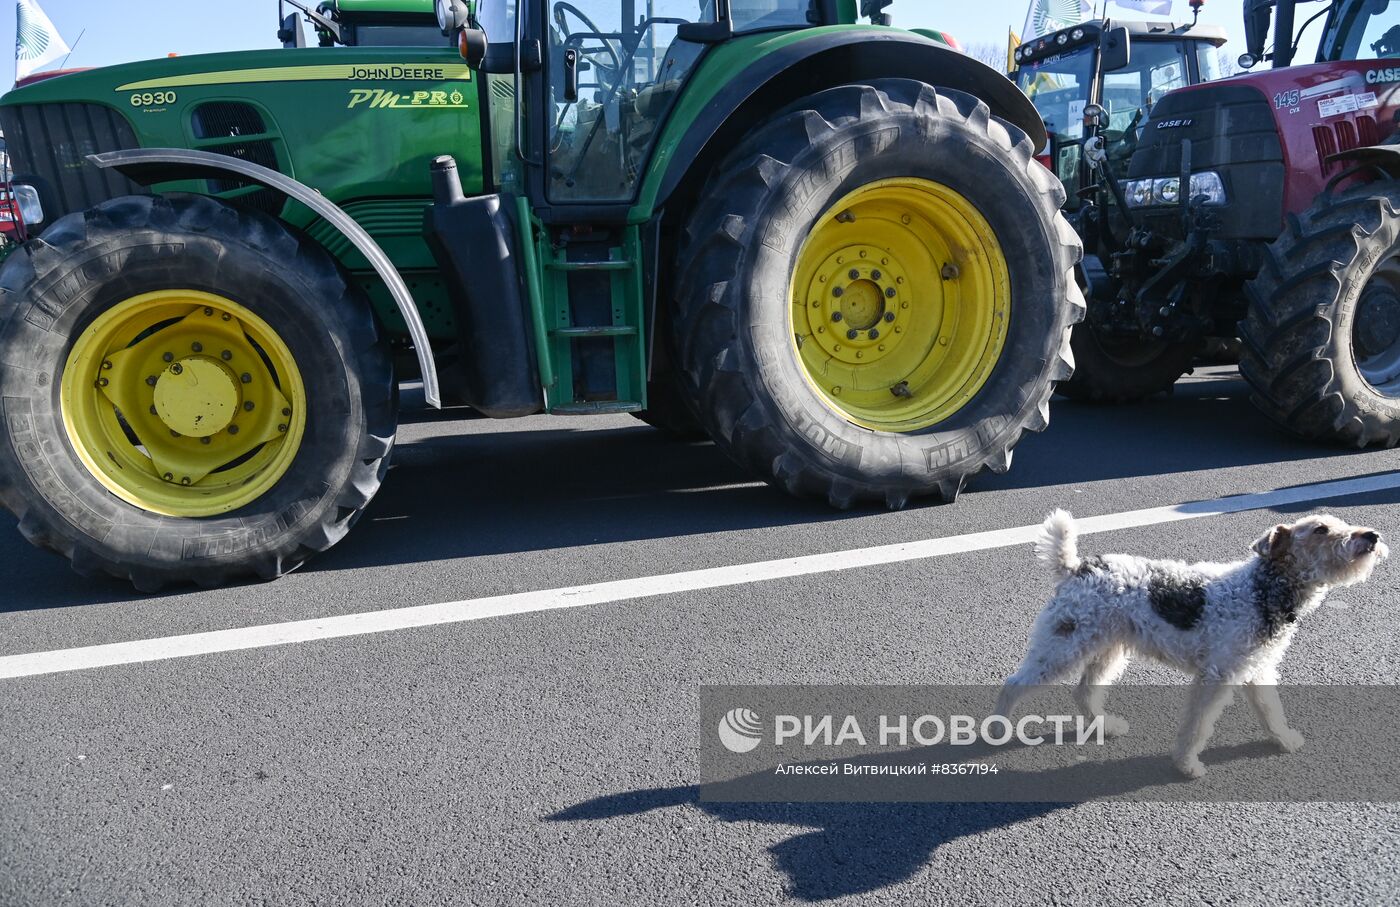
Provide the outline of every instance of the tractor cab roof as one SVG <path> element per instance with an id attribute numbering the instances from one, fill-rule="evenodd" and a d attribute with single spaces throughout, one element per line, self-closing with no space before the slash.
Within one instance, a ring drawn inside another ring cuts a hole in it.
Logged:
<path id="1" fill-rule="evenodd" d="M 1132 41 L 1163 41 L 1183 39 L 1207 43 L 1219 48 L 1227 42 L 1228 34 L 1224 28 L 1218 25 L 1108 19 L 1098 19 L 1084 22 L 1028 40 L 1016 51 L 1015 58 L 1018 63 L 1030 63 L 1060 54 L 1074 51 L 1083 47 L 1097 45 L 1112 29 L 1125 28 Z"/>
<path id="2" fill-rule="evenodd" d="M 326 0 L 321 6 L 341 16 L 417 15 L 435 18 L 434 0 Z"/>

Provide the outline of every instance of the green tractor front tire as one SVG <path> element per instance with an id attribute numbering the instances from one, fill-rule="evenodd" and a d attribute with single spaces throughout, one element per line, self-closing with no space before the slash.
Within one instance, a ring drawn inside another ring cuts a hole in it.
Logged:
<path id="1" fill-rule="evenodd" d="M 243 577 L 275 578 L 336 543 L 357 520 L 385 477 L 396 431 L 396 388 L 389 354 L 368 305 L 325 251 L 267 216 L 198 196 L 123 197 L 60 220 L 0 269 L 0 502 L 15 515 L 28 540 L 65 556 L 79 573 L 124 578 L 145 592 L 184 582 L 212 586 Z"/>
<path id="2" fill-rule="evenodd" d="M 1034 160 L 1031 140 L 974 97 L 906 79 L 823 90 L 754 131 L 716 171 L 690 219 L 680 264 L 672 341 L 684 388 L 707 433 L 737 462 L 776 486 L 841 507 L 872 500 L 896 509 L 923 494 L 953 501 L 969 478 L 984 469 L 1004 473 L 1023 433 L 1046 428 L 1050 393 L 1074 371 L 1068 333 L 1085 309 L 1073 272 L 1081 253 L 1080 241 L 1058 210 L 1065 197 L 1060 183 Z"/>

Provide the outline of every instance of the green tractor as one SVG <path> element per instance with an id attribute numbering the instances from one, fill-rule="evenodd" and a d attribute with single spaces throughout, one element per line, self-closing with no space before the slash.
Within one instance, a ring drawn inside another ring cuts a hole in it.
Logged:
<path id="1" fill-rule="evenodd" d="M 634 413 L 663 426 L 698 425 L 728 455 L 777 487 L 846 507 L 866 500 L 898 508 L 917 495 L 951 500 L 979 470 L 1005 471 L 1023 433 L 1045 428 L 1053 385 L 1072 373 L 1068 336 L 1084 309 L 1074 278 L 1081 243 L 1060 213 L 1064 188 L 1034 157 L 1047 141 L 1038 112 L 1005 76 L 926 37 L 891 27 L 881 1 L 813 0 L 483 0 L 471 11 L 459 0 L 380 0 L 380 12 L 435 14 L 444 45 L 303 47 L 164 59 L 72 74 L 14 91 L 0 101 L 18 184 L 38 195 L 26 242 L 0 271 L 0 497 L 30 541 L 65 555 L 79 572 L 129 578 L 139 589 L 281 575 L 344 537 L 381 486 L 395 442 L 398 378 L 420 377 L 428 403 L 439 406 L 444 388 L 487 417 Z M 369 14 L 371 3 L 339 0 L 337 14 Z"/>

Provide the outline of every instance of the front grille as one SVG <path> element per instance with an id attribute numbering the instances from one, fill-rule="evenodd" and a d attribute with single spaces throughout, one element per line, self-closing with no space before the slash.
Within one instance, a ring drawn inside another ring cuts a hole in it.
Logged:
<path id="1" fill-rule="evenodd" d="M 1212 171 L 1219 174 L 1226 188 L 1227 204 L 1210 212 L 1219 223 L 1214 235 L 1226 239 L 1275 239 L 1282 228 L 1284 172 L 1282 145 L 1271 102 L 1255 87 L 1227 82 L 1201 85 L 1166 94 L 1153 108 L 1129 164 L 1129 179 L 1176 176 L 1180 171 L 1186 139 L 1191 141 L 1190 167 L 1193 172 Z"/>
<path id="2" fill-rule="evenodd" d="M 114 170 L 102 170 L 88 163 L 85 158 L 90 154 L 137 148 L 139 144 L 129 123 L 116 110 L 101 105 L 81 103 L 23 105 L 0 108 L 0 118 L 11 159 L 15 182 L 32 185 L 38 189 L 50 224 L 64 214 L 85 210 L 109 199 L 148 192 L 144 188 L 126 179 Z"/>

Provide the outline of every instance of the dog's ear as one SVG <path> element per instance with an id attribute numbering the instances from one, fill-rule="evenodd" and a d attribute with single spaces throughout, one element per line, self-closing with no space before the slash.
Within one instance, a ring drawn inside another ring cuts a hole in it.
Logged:
<path id="1" fill-rule="evenodd" d="M 1252 550 L 1261 557 L 1274 557 L 1280 555 L 1287 548 L 1292 536 L 1291 528 L 1283 524 L 1279 524 L 1271 529 L 1253 544 Z"/>

